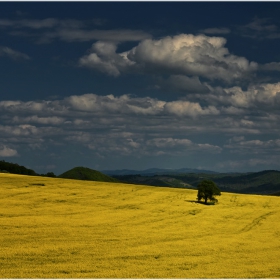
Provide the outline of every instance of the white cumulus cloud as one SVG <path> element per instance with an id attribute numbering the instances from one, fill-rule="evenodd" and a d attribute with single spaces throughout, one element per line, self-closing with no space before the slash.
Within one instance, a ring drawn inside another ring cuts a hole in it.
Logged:
<path id="1" fill-rule="evenodd" d="M 249 86 L 247 90 L 243 90 L 242 88 L 237 86 L 223 90 L 229 95 L 225 98 L 233 105 L 239 107 L 252 107 L 258 105 L 256 104 L 261 104 L 265 105 L 265 104 L 273 106 L 278 104 L 279 106 L 280 100 L 280 83 L 269 84 L 253 85 Z"/>
<path id="2" fill-rule="evenodd" d="M 217 110 L 214 106 L 210 106 L 205 108 L 202 108 L 200 104 L 187 101 L 186 101 L 176 100 L 178 101 L 173 101 L 166 103 L 165 108 L 165 110 L 169 113 L 174 114 L 178 116 L 190 116 L 195 117 L 201 115 L 217 115 L 219 114 L 219 110 Z"/>
<path id="3" fill-rule="evenodd" d="M 158 40 L 148 39 L 143 40 L 135 47 L 125 52 L 119 53 L 116 52 L 116 45 L 112 46 L 112 43 L 106 42 L 98 42 L 93 44 L 91 53 L 85 56 L 80 59 L 80 65 L 97 69 L 111 75 L 117 76 L 126 71 L 130 70 L 148 73 L 161 72 L 176 75 L 200 76 L 211 80 L 218 79 L 226 81 L 231 81 L 242 77 L 251 71 L 255 71 L 258 66 L 256 62 L 249 62 L 246 58 L 233 55 L 225 47 L 226 39 L 221 37 L 211 37 L 203 35 L 181 34 L 173 37 L 168 36 Z M 103 46 L 100 50 L 100 44 Z"/>

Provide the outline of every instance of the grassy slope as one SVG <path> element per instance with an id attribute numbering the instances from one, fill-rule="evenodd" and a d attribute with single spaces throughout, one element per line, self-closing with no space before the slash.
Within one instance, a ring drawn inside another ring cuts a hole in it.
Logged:
<path id="1" fill-rule="evenodd" d="M 81 180 L 102 181 L 100 182 L 118 182 L 118 180 L 109 176 L 106 175 L 100 172 L 89 168 L 83 167 L 76 167 L 72 169 L 67 171 L 57 177 L 64 178 Z"/>
<path id="2" fill-rule="evenodd" d="M 216 179 L 215 182 L 220 185 L 224 185 L 231 188 L 238 190 L 242 190 L 246 189 L 249 191 L 264 191 L 267 189 L 273 191 L 279 190 L 280 186 L 280 171 L 268 170 L 267 171 L 263 171 L 254 173 L 246 174 L 241 174 L 237 176 L 227 176 L 219 178 Z"/>
<path id="3" fill-rule="evenodd" d="M 0 272 L 1 278 L 280 278 L 279 264 L 280 254 L 280 197 L 223 193 L 216 206 L 207 206 L 195 203 L 196 191 L 182 189 L 153 187 L 114 183 L 95 182 L 5 174 L 0 174 L 1 189 L 0 206 Z"/>

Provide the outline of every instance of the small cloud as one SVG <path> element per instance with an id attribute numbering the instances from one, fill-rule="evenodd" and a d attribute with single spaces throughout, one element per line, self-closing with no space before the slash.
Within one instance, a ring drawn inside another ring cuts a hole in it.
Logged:
<path id="1" fill-rule="evenodd" d="M 280 62 L 270 62 L 272 63 L 267 63 L 263 65 L 260 65 L 260 70 L 269 71 L 280 71 Z"/>
<path id="2" fill-rule="evenodd" d="M 251 22 L 246 25 L 240 26 L 238 28 L 242 36 L 246 37 L 260 40 L 265 39 L 275 39 L 280 37 L 280 34 L 278 28 L 275 24 L 270 23 L 271 20 L 268 18 L 261 18 L 255 17 Z"/>
<path id="3" fill-rule="evenodd" d="M 233 160 L 228 160 L 221 162 L 220 162 L 215 166 L 219 169 L 226 170 L 226 171 L 230 169 L 231 171 L 238 170 L 236 171 L 244 170 L 249 171 L 247 170 L 253 167 L 259 167 L 259 169 L 265 169 L 267 165 L 268 166 L 278 166 L 279 161 L 278 157 L 271 155 L 267 155 L 269 156 L 259 158 L 255 156 L 251 158 L 247 159 Z"/>
<path id="4" fill-rule="evenodd" d="M 36 115 L 28 117 L 22 117 L 20 118 L 17 116 L 14 117 L 13 120 L 16 123 L 30 123 L 47 124 L 58 125 L 64 122 L 64 120 L 66 119 L 55 116 L 45 117 L 39 117 Z"/>
<path id="5" fill-rule="evenodd" d="M 152 147 L 153 152 L 155 151 L 160 151 L 165 153 L 163 154 L 179 154 L 197 151 L 209 152 L 218 153 L 222 151 L 223 150 L 219 146 L 213 145 L 206 143 L 203 144 L 199 143 L 195 143 L 188 139 L 182 139 L 174 138 L 168 137 L 170 138 L 156 138 L 148 140 L 146 143 L 149 151 L 150 151 Z"/>
<path id="6" fill-rule="evenodd" d="M 107 20 L 105 19 L 100 18 L 96 18 L 90 21 L 93 22 L 94 25 L 101 26 L 106 24 L 107 22 Z"/>
<path id="7" fill-rule="evenodd" d="M 21 52 L 17 51 L 14 50 L 8 47 L 2 46 L 0 46 L 0 56 L 5 56 L 10 58 L 14 60 L 21 60 L 21 59 L 25 60 L 29 60 L 30 58 L 29 56 Z"/>
<path id="8" fill-rule="evenodd" d="M 18 20 L 0 19 L 0 27 L 11 30 L 10 35 L 19 36 L 23 36 L 37 38 L 37 43 L 49 43 L 54 40 L 57 39 L 68 42 L 83 42 L 95 40 L 115 42 L 139 41 L 144 39 L 151 38 L 151 35 L 141 30 L 119 29 L 120 30 L 97 29 L 93 29 L 92 26 L 102 26 L 106 21 L 101 19 L 83 20 L 85 21 L 70 19 L 63 20 L 54 18 L 46 18 L 44 19 L 22 19 Z"/>
<path id="9" fill-rule="evenodd" d="M 231 32 L 232 31 L 228 28 L 206 28 L 208 29 L 204 29 L 200 30 L 201 33 L 210 34 L 227 34 Z"/>
<path id="10" fill-rule="evenodd" d="M 20 10 L 16 10 L 16 12 L 15 12 L 17 16 L 26 16 L 27 14 L 27 13 Z"/>
<path id="11" fill-rule="evenodd" d="M 230 139 L 229 139 L 227 144 L 223 146 L 225 149 L 229 149 L 230 151 L 234 151 L 234 153 L 238 153 L 243 155 L 250 154 L 270 155 L 274 154 L 278 154 L 280 150 L 280 139 L 275 139 L 267 140 L 257 139 L 247 140 L 243 137 L 238 137 Z"/>
<path id="12" fill-rule="evenodd" d="M 172 101 L 165 104 L 165 111 L 171 114 L 175 114 L 175 115 L 183 117 L 184 116 L 188 116 L 195 117 L 201 115 L 218 115 L 220 112 L 214 106 L 210 106 L 203 109 L 199 103 L 197 103 L 186 101 L 178 100 L 176 101 Z"/>
<path id="13" fill-rule="evenodd" d="M 277 26 L 273 24 L 269 24 L 269 19 L 267 18 L 262 18 L 255 17 L 250 23 L 244 26 L 245 28 L 253 30 L 259 32 L 270 32 L 275 31 L 277 30 Z"/>
<path id="14" fill-rule="evenodd" d="M 24 19 L 18 20 L 0 19 L 0 25 L 1 27 L 5 27 L 18 28 L 16 29 L 23 28 L 39 29 L 44 28 L 51 28 L 59 24 L 59 20 L 52 18 L 45 18 L 47 19 L 38 20 Z"/>
<path id="15" fill-rule="evenodd" d="M 165 90 L 168 89 L 172 91 L 174 91 L 175 90 L 185 94 L 192 93 L 208 93 L 209 89 L 206 85 L 202 84 L 197 76 L 191 77 L 186 76 L 182 75 L 171 75 L 168 79 L 164 81 L 160 81 L 160 85 L 156 85 L 160 88 Z"/>
<path id="16" fill-rule="evenodd" d="M 0 149 L 0 156 L 5 157 L 10 157 L 17 156 L 18 154 L 16 150 L 9 148 L 4 145 L 2 145 Z"/>

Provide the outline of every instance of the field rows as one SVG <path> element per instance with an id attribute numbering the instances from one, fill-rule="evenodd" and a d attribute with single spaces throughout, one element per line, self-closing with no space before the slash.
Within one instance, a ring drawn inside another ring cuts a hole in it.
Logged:
<path id="1" fill-rule="evenodd" d="M 0 174 L 1 189 L 0 204 L 0 278 L 280 278 L 279 260 L 280 256 L 280 197 L 222 193 L 217 205 L 211 206 L 195 203 L 196 191 L 189 190 L 131 185 L 127 184 L 91 182 L 4 174 Z"/>

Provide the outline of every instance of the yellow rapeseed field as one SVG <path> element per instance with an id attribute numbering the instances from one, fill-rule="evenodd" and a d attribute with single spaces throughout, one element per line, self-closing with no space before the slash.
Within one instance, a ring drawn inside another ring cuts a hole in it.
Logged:
<path id="1" fill-rule="evenodd" d="M 280 197 L 222 193 L 216 206 L 195 203 L 197 191 L 189 190 L 132 185 L 126 184 L 93 182 L 6 174 L 0 174 L 0 278 L 280 278 Z"/>

